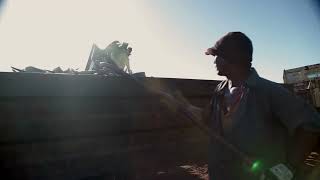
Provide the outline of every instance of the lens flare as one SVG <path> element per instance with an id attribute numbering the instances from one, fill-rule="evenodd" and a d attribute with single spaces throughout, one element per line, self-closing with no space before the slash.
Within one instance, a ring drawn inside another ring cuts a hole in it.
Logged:
<path id="1" fill-rule="evenodd" d="M 255 161 L 252 165 L 251 167 L 251 171 L 254 172 L 258 171 L 261 167 L 261 162 L 260 161 Z"/>

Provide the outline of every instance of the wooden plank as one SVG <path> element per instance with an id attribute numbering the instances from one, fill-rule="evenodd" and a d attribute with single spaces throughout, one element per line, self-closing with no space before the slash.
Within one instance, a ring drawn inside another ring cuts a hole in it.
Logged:
<path id="1" fill-rule="evenodd" d="M 31 98 L 8 99 L 7 101 L 1 101 L 0 106 L 2 110 L 0 113 L 0 142 L 21 141 L 27 141 L 53 139 L 57 139 L 75 137 L 95 136 L 105 134 L 116 134 L 133 131 L 160 129 L 174 127 L 180 127 L 193 126 L 191 122 L 172 112 L 166 107 L 159 104 L 157 100 L 147 100 L 137 103 L 133 101 L 124 100 L 114 101 L 104 101 L 98 98 L 78 98 L 74 97 L 70 98 L 56 98 L 48 97 L 43 99 Z M 195 99 L 191 100 L 202 102 L 202 99 Z"/>
<path id="2" fill-rule="evenodd" d="M 104 177 L 104 176 L 118 173 L 122 174 L 131 173 L 133 174 L 138 173 L 142 173 L 141 169 L 145 169 L 144 174 L 148 171 L 152 171 L 152 168 L 158 167 L 164 164 L 168 165 L 178 163 L 175 165 L 192 160 L 195 155 L 190 151 L 192 147 L 202 147 L 192 141 L 189 147 L 189 151 L 184 150 L 183 152 L 189 152 L 184 154 L 179 151 L 175 151 L 178 146 L 179 148 L 180 143 L 170 143 L 162 144 L 140 147 L 133 149 L 128 154 L 128 148 L 126 153 L 117 152 L 118 154 L 111 156 L 103 154 L 93 154 L 90 156 L 79 156 L 75 158 L 49 162 L 38 164 L 34 164 L 15 166 L 7 166 L 6 169 L 12 172 L 21 172 L 19 173 L 8 174 L 12 176 L 17 175 L 22 179 L 83 179 L 89 176 Z M 196 158 L 200 157 L 204 160 L 206 154 L 205 149 L 207 148 L 202 148 L 204 149 Z M 186 141 L 181 141 L 185 145 L 189 143 Z M 188 154 L 191 154 L 191 158 L 188 158 Z"/>
<path id="3" fill-rule="evenodd" d="M 0 73 L 0 82 L 3 86 L 0 90 L 0 96 L 6 97 L 7 96 L 110 96 L 119 96 L 145 96 L 147 95 L 143 87 L 130 79 L 119 77 L 110 77 L 94 75 L 77 75 L 55 74 L 22 73 Z M 219 81 L 201 80 L 180 79 L 158 78 L 140 78 L 141 82 L 145 83 L 149 86 L 157 87 L 161 89 L 178 89 L 185 93 L 185 95 L 201 95 L 210 93 L 212 88 L 216 86 Z"/>
<path id="4" fill-rule="evenodd" d="M 113 117 L 109 115 L 102 115 L 99 117 L 95 114 L 93 118 L 83 115 L 66 118 L 50 117 L 42 119 L 24 119 L 7 121 L 5 125 L 2 121 L 0 128 L 0 143 L 7 143 L 37 141 L 44 141 L 52 139 L 58 140 L 66 138 L 107 135 L 127 133 L 138 131 L 151 131 L 159 129 L 174 128 L 192 126 L 191 122 L 176 120 L 166 114 L 164 115 L 168 117 L 167 120 L 164 116 L 154 117 L 151 113 L 146 113 L 144 118 L 141 114 L 128 116 L 126 115 L 114 115 Z"/>
<path id="5" fill-rule="evenodd" d="M 76 113 L 84 111 L 87 112 L 110 112 L 115 113 L 118 111 L 141 111 L 143 110 L 148 111 L 150 108 L 157 109 L 161 108 L 160 99 L 158 98 L 117 98 L 95 97 L 16 97 L 14 98 L 4 98 L 0 99 L 0 107 L 3 111 L 10 112 L 13 114 L 20 113 L 32 113 L 37 114 L 42 112 L 42 111 L 46 112 L 59 113 L 67 112 Z"/>
<path id="6" fill-rule="evenodd" d="M 145 132 L 118 135 L 116 136 L 109 136 L 87 137 L 76 139 L 67 139 L 63 141 L 29 142 L 31 143 L 0 145 L 0 153 L 3 158 L 7 160 L 7 165 L 26 165 L 47 163 L 57 161 L 76 158 L 95 156 L 103 156 L 115 154 L 121 152 L 125 153 L 137 149 L 141 149 L 158 145 L 164 146 L 167 144 L 174 143 L 179 144 L 183 141 L 191 141 L 195 142 L 200 141 L 205 141 L 206 137 L 198 129 L 192 128 L 187 128 L 183 129 L 171 129 L 159 131 Z"/>
<path id="7" fill-rule="evenodd" d="M 151 166 L 147 164 L 142 164 L 145 158 L 149 159 L 150 164 L 153 160 L 153 165 L 164 162 L 158 162 L 157 158 L 151 158 L 160 156 L 167 157 L 171 157 L 169 162 L 176 162 L 178 159 L 183 160 L 202 157 L 205 157 L 207 139 L 196 128 L 187 128 L 187 129 L 160 131 L 144 132 L 127 135 L 87 138 L 75 139 L 58 142 L 47 142 L 24 144 L 18 144 L 4 145 L 0 146 L 0 159 L 1 157 L 0 167 L 8 170 L 9 176 L 18 177 L 25 179 L 79 179 L 94 175 L 118 173 L 127 173 Z M 16 173 L 10 174 L 10 172 L 18 172 L 22 172 L 17 175 Z M 198 147 L 195 149 L 191 148 Z"/>

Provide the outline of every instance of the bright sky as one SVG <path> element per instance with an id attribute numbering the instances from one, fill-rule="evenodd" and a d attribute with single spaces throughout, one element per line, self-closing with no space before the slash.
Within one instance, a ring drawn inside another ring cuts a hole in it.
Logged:
<path id="1" fill-rule="evenodd" d="M 252 39 L 254 47 L 254 57 L 253 64 L 262 77 L 281 83 L 283 70 L 311 64 L 320 63 L 320 13 L 311 1 L 291 0 L 271 0 L 267 1 L 245 0 L 224 1 L 210 0 L 74 0 L 7 0 L 0 10 L 0 71 L 11 71 L 10 66 L 21 68 L 32 65 L 39 68 L 50 69 L 60 66 L 64 69 L 69 67 L 83 70 L 86 64 L 92 44 L 96 43 L 100 48 L 104 48 L 111 42 L 115 40 L 128 42 L 133 49 L 131 64 L 134 72 L 146 72 L 147 76 L 201 79 L 222 79 L 217 76 L 212 57 L 204 55 L 204 51 L 220 37 L 230 31 L 241 31 L 245 33 Z"/>

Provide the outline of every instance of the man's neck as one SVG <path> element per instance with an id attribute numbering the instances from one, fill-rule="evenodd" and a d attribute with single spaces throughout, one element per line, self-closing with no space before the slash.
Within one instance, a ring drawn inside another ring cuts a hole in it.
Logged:
<path id="1" fill-rule="evenodd" d="M 227 77 L 231 84 L 231 87 L 238 87 L 242 85 L 244 81 L 246 81 L 247 80 L 249 76 L 251 71 L 250 70 L 248 71 L 236 72 L 231 75 L 230 75 Z"/>

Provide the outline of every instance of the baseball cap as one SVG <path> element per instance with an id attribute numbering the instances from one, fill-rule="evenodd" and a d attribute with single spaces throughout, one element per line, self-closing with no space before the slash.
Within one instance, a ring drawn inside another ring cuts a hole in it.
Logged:
<path id="1" fill-rule="evenodd" d="M 217 41 L 213 47 L 206 49 L 208 50 L 204 53 L 207 55 L 220 56 L 230 63 L 251 63 L 252 60 L 253 48 L 251 40 L 243 33 L 241 32 L 229 32 Z"/>

